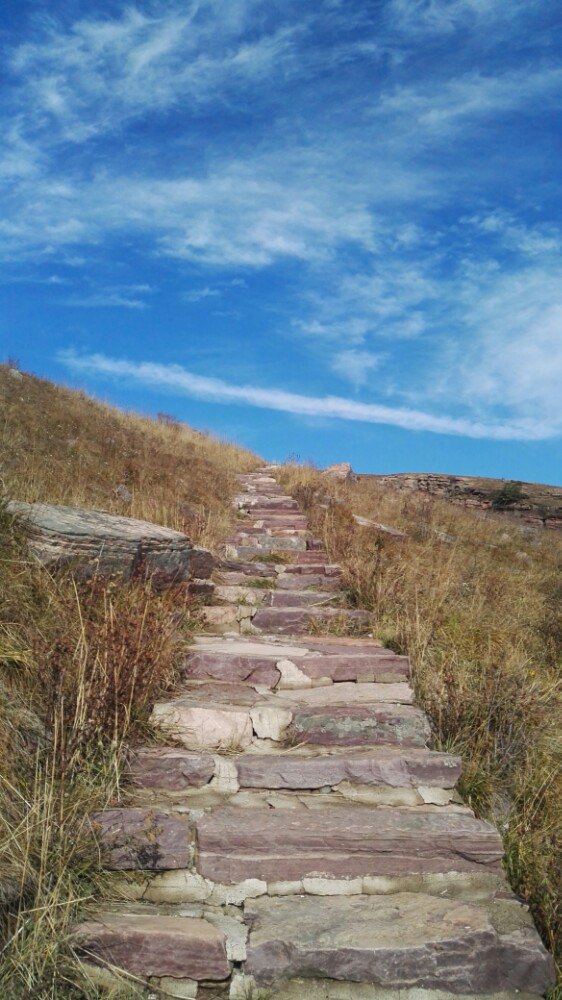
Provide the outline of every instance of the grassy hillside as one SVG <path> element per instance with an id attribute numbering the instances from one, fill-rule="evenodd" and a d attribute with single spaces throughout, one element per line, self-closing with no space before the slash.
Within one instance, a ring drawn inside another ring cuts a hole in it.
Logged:
<path id="1" fill-rule="evenodd" d="M 150 739 L 146 719 L 155 696 L 176 682 L 178 665 L 195 623 L 195 610 L 181 588 L 157 596 L 139 582 L 118 586 L 77 584 L 69 575 L 53 575 L 28 560 L 23 527 L 8 514 L 0 498 L 0 995 L 7 1000 L 73 1000 L 98 996 L 98 990 L 83 979 L 72 954 L 69 931 L 81 912 L 102 886 L 106 896 L 115 891 L 110 877 L 100 875 L 86 820 L 91 812 L 118 798 L 125 740 Z M 166 417 L 154 421 L 107 407 L 84 395 L 0 366 L 0 484 L 3 497 L 93 507 L 155 521 L 184 531 L 197 541 L 211 547 L 228 534 L 232 519 L 230 498 L 235 489 L 234 472 L 256 467 L 256 457 L 236 446 L 199 433 Z"/>
<path id="2" fill-rule="evenodd" d="M 560 731 L 562 643 L 562 539 L 557 532 L 537 531 L 530 536 L 498 514 L 483 519 L 459 507 L 409 491 L 399 492 L 376 478 L 362 477 L 350 484 L 336 482 L 308 467 L 288 466 L 279 471 L 281 481 L 305 506 L 313 529 L 324 541 L 331 558 L 343 564 L 350 599 L 355 605 L 373 611 L 375 633 L 396 650 L 411 655 L 418 698 L 432 719 L 436 747 L 461 753 L 464 759 L 463 794 L 479 815 L 494 820 L 503 835 L 511 884 L 528 900 L 547 944 L 562 959 L 560 832 L 562 828 L 562 744 Z M 353 513 L 408 532 L 404 541 L 356 524 Z"/>
<path id="3" fill-rule="evenodd" d="M 460 505 L 482 510 L 494 510 L 528 523 L 553 529 L 562 529 L 562 487 L 525 482 L 510 481 L 492 478 L 428 473 L 414 474 L 362 475 L 358 479 L 372 481 L 374 486 L 380 485 L 398 490 L 418 492 L 426 496 L 443 498 Z"/>

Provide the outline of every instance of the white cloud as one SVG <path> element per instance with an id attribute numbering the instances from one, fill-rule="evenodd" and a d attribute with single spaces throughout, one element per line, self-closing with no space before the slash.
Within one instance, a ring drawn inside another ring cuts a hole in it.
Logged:
<path id="1" fill-rule="evenodd" d="M 149 306 L 144 296 L 153 291 L 152 286 L 145 284 L 125 285 L 103 288 L 79 294 L 66 298 L 63 303 L 68 306 L 89 308 L 106 307 L 120 307 L 132 309 L 144 309 Z"/>
<path id="2" fill-rule="evenodd" d="M 380 367 L 383 359 L 380 355 L 364 350 L 351 349 L 339 352 L 331 359 L 331 369 L 358 388 L 369 382 L 370 373 Z"/>
<path id="3" fill-rule="evenodd" d="M 552 429 L 533 418 L 493 424 L 448 416 L 437 416 L 414 409 L 394 408 L 374 403 L 364 403 L 335 396 L 311 397 L 274 388 L 262 388 L 246 385 L 232 385 L 217 378 L 195 375 L 178 366 L 115 359 L 99 354 L 81 356 L 70 350 L 58 354 L 59 361 L 73 371 L 104 378 L 120 378 L 135 381 L 154 389 L 165 390 L 216 403 L 234 403 L 310 417 L 320 417 L 396 426 L 404 429 L 500 440 L 541 440 L 552 436 Z"/>

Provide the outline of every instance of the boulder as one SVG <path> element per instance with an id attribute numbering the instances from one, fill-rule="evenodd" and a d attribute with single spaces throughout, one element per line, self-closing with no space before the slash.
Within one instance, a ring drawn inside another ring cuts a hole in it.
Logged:
<path id="1" fill-rule="evenodd" d="M 37 503 L 33 504 L 13 501 L 8 504 L 9 511 L 22 519 L 29 528 L 29 548 L 42 564 L 50 568 L 72 567 L 79 576 L 86 579 L 96 576 L 107 578 L 117 577 L 128 580 L 137 577 L 150 579 L 158 588 L 191 581 L 209 580 L 214 562 L 210 551 L 192 544 L 188 537 L 177 531 L 156 524 L 99 511 Z"/>
<path id="2" fill-rule="evenodd" d="M 351 464 L 346 462 L 334 464 L 326 468 L 323 472 L 323 474 L 332 478 L 343 481 L 349 481 L 353 479 L 354 475 Z"/>

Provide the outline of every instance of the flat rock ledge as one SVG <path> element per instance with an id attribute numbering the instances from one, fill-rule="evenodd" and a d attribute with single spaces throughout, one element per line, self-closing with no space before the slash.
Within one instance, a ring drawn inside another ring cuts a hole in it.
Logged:
<path id="1" fill-rule="evenodd" d="M 197 592 L 197 585 L 210 579 L 214 564 L 212 554 L 204 548 L 193 545 L 188 537 L 178 531 L 152 523 L 94 510 L 44 504 L 13 501 L 8 504 L 9 512 L 21 518 L 29 528 L 29 549 L 42 565 L 52 568 L 72 567 L 80 578 L 88 579 L 97 575 L 106 578 L 118 577 L 127 580 L 135 578 L 149 578 L 156 587 L 164 588 L 181 583 L 191 583 Z"/>

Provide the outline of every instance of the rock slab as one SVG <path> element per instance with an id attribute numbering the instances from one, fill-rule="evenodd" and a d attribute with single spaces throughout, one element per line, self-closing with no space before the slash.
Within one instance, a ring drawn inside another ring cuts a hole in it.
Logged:
<path id="1" fill-rule="evenodd" d="M 98 511 L 37 503 L 10 502 L 8 508 L 29 526 L 29 549 L 43 565 L 54 568 L 72 567 L 78 576 L 87 579 L 97 575 L 107 578 L 117 577 L 128 580 L 138 577 L 149 578 L 156 587 L 166 587 L 193 580 L 208 580 L 213 569 L 214 561 L 210 551 L 192 544 L 188 537 L 179 532 L 156 524 Z"/>

